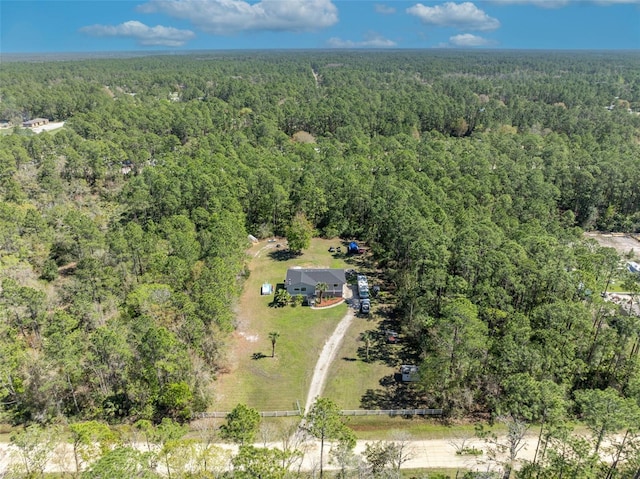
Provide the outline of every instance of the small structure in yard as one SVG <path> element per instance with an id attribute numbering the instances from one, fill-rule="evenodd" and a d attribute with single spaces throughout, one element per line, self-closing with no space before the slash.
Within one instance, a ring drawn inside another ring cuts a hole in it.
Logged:
<path id="1" fill-rule="evenodd" d="M 640 264 L 631 261 L 627 263 L 627 268 L 629 272 L 633 273 L 640 274 Z"/>
<path id="2" fill-rule="evenodd" d="M 314 269 L 290 268 L 287 272 L 285 282 L 285 287 L 288 293 L 292 296 L 316 296 L 316 286 L 323 283 L 327 286 L 326 290 L 322 292 L 322 296 L 326 298 L 333 297 L 342 297 L 344 288 L 346 281 L 344 269 Z"/>
<path id="3" fill-rule="evenodd" d="M 36 118 L 31 120 L 25 121 L 23 123 L 23 127 L 31 128 L 40 126 L 45 125 L 49 123 L 49 120 L 44 118 Z"/>
<path id="4" fill-rule="evenodd" d="M 418 367 L 415 365 L 402 365 L 400 370 L 403 383 L 404 382 L 413 382 L 419 380 L 418 373 Z"/>
<path id="5" fill-rule="evenodd" d="M 249 234 L 247 238 L 251 243 L 255 243 L 254 244 L 259 242 L 258 239 L 254 236 L 250 234 Z"/>
<path id="6" fill-rule="evenodd" d="M 358 244 L 354 241 L 353 241 L 349 243 L 348 248 L 347 250 L 348 254 L 358 254 L 359 250 Z"/>
<path id="7" fill-rule="evenodd" d="M 273 285 L 269 283 L 264 283 L 261 288 L 261 295 L 269 295 L 273 294 Z"/>

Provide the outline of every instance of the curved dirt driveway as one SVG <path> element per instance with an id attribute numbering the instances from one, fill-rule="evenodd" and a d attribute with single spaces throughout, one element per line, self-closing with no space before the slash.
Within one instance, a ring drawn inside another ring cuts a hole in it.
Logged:
<path id="1" fill-rule="evenodd" d="M 304 410 L 304 416 L 308 413 L 317 397 L 321 395 L 326 382 L 328 371 L 339 349 L 344 336 L 355 316 L 351 301 L 352 293 L 351 288 L 347 288 L 348 293 L 346 299 L 349 309 L 323 347 L 315 367 L 310 385 Z"/>

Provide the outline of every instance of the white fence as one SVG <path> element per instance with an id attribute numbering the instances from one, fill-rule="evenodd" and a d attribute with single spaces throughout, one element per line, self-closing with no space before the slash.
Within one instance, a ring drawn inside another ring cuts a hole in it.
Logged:
<path id="1" fill-rule="evenodd" d="M 259 412 L 261 417 L 282 417 L 301 416 L 301 412 L 297 410 L 293 410 L 289 411 L 265 411 Z M 194 418 L 225 418 L 230 412 L 202 412 L 194 414 Z"/>
<path id="2" fill-rule="evenodd" d="M 342 415 L 349 416 L 361 416 L 378 415 L 401 416 L 413 416 L 417 415 L 424 416 L 438 416 L 442 415 L 443 411 L 442 409 L 400 409 L 396 410 L 342 410 Z"/>
<path id="3" fill-rule="evenodd" d="M 442 416 L 443 409 L 400 409 L 396 410 L 341 410 L 343 416 L 369 416 L 373 415 L 404 416 Z M 263 411 L 259 413 L 261 417 L 283 417 L 302 416 L 301 410 L 291 410 L 289 411 Z M 202 412 L 194 415 L 195 418 L 224 418 L 230 413 L 226 412 Z"/>

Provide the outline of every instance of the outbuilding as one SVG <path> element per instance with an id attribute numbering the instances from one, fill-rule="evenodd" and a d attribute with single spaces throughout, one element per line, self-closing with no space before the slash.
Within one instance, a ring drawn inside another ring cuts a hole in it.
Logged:
<path id="1" fill-rule="evenodd" d="M 415 365 L 402 365 L 400 370 L 403 383 L 404 382 L 411 382 L 419 380 L 418 373 L 418 367 Z"/>
<path id="2" fill-rule="evenodd" d="M 45 125 L 49 123 L 49 120 L 44 118 L 36 118 L 31 120 L 25 121 L 23 123 L 23 127 L 31 128 L 40 126 Z"/>

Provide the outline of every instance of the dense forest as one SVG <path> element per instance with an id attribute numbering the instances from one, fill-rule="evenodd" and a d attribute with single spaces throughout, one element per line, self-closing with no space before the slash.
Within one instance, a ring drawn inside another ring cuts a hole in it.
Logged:
<path id="1" fill-rule="evenodd" d="M 605 403 L 612 422 L 602 426 L 602 434 L 640 424 L 640 370 L 640 319 L 599 296 L 620 273 L 623 258 L 583 236 L 585 230 L 640 232 L 640 59 L 636 54 L 612 53 L 402 51 L 379 53 L 206 53 L 122 59 L 3 63 L 0 73 L 0 117 L 16 123 L 38 117 L 67 122 L 60 132 L 37 134 L 17 127 L 0 135 L 0 404 L 3 419 L 13 424 L 50 423 L 59 420 L 147 421 L 186 420 L 205 408 L 225 353 L 225 339 L 234 327 L 233 305 L 245 276 L 247 233 L 261 238 L 284 234 L 296 215 L 305 215 L 319 236 L 351 238 L 366 242 L 394 290 L 394 313 L 420 364 L 420 390 L 425 402 L 442 406 L 450 418 L 474 414 L 508 415 L 543 424 L 557 416 L 587 418 Z M 639 292 L 639 276 L 624 276 L 625 291 Z"/>

